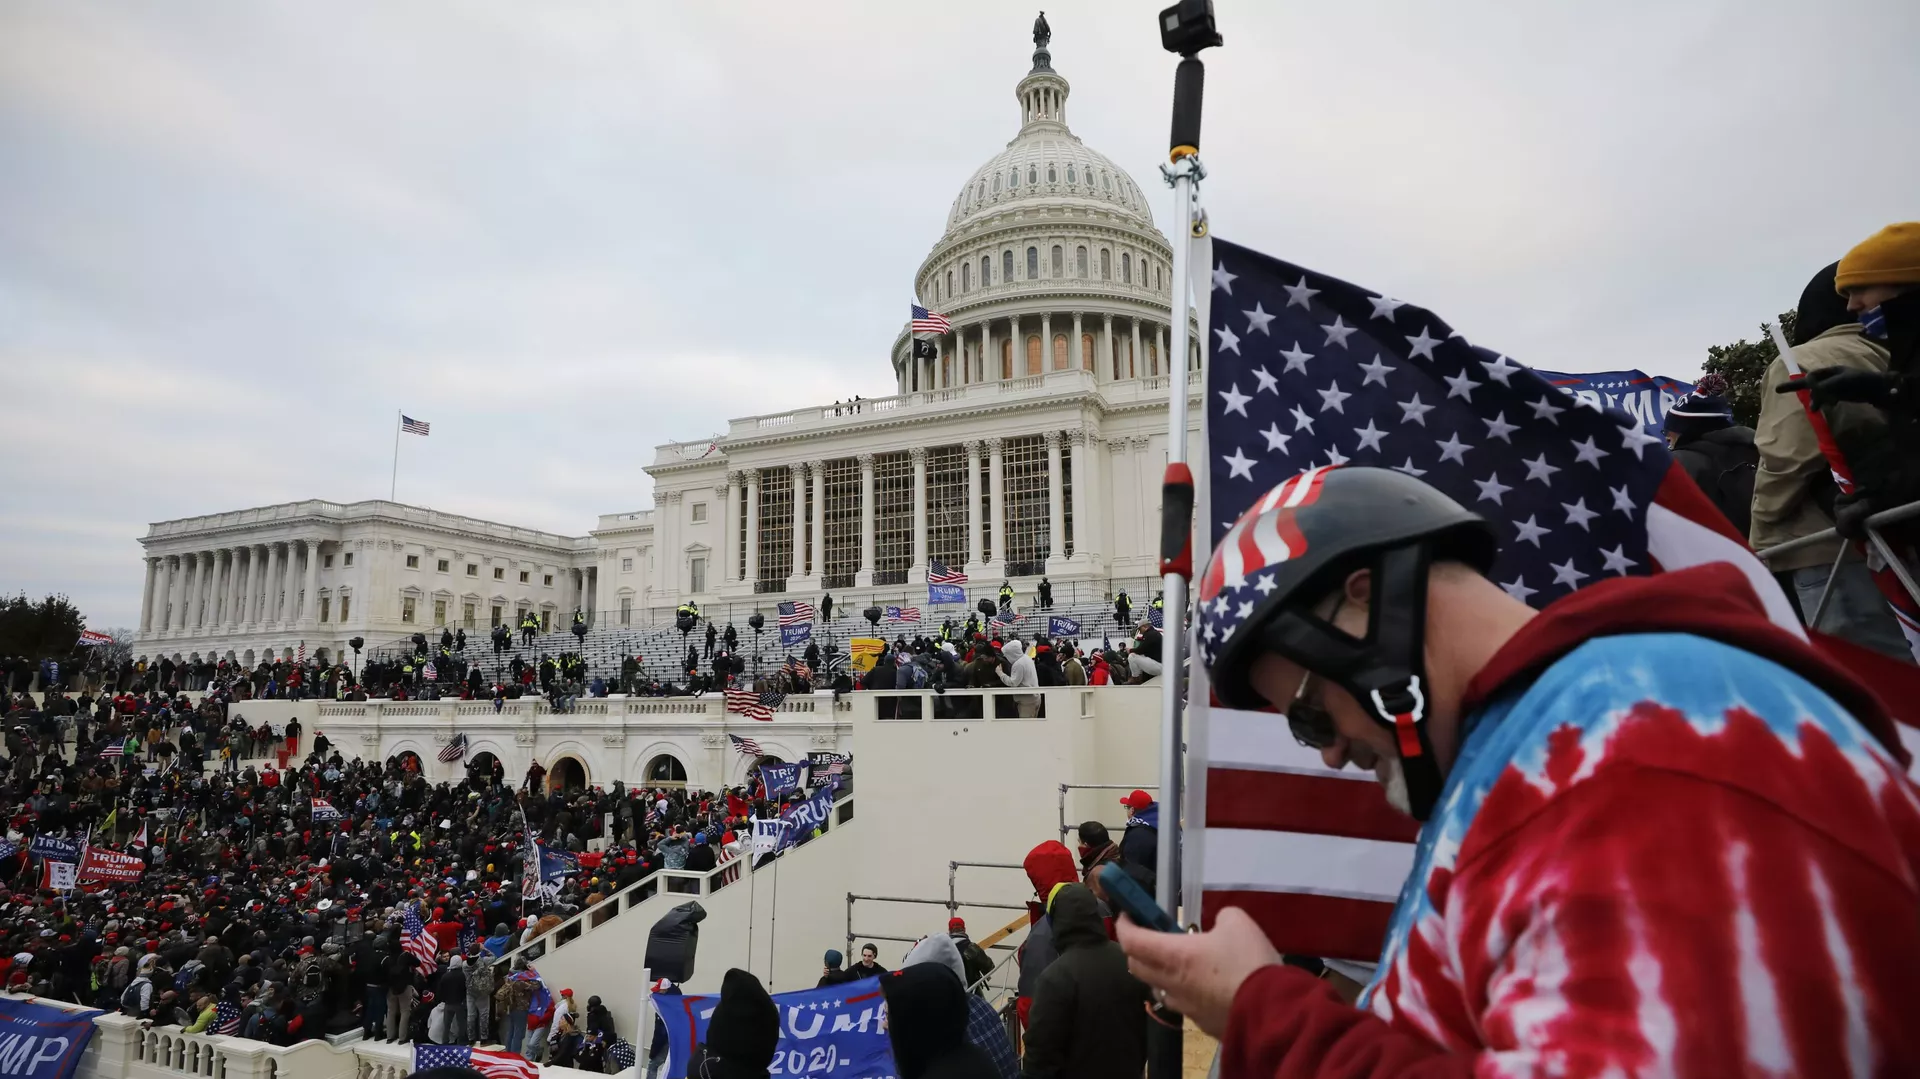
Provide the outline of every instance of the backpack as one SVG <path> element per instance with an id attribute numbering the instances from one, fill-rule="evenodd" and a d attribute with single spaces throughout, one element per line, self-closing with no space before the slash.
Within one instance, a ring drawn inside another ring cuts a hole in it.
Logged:
<path id="1" fill-rule="evenodd" d="M 901 688 L 924 689 L 928 683 L 926 669 L 919 662 L 910 662 L 900 669 Z"/>
<path id="2" fill-rule="evenodd" d="M 390 988 L 403 988 L 411 977 L 413 964 L 410 956 L 402 950 L 396 949 L 387 953 L 382 966 Z"/>
<path id="3" fill-rule="evenodd" d="M 139 1018 L 144 1016 L 144 1010 L 141 1006 L 140 995 L 144 979 L 135 978 L 122 992 L 119 1003 L 119 1009 L 122 1015 Z M 152 984 L 148 980 L 145 984 Z"/>
<path id="4" fill-rule="evenodd" d="M 180 970 L 175 975 L 173 987 L 176 992 L 184 993 L 188 987 L 198 975 L 203 966 L 200 960 L 196 959 L 183 964 Z"/>
<path id="5" fill-rule="evenodd" d="M 1743 537 L 1750 534 L 1752 500 L 1758 465 L 1758 451 L 1749 436 L 1745 441 L 1732 442 L 1706 437 L 1690 440 L 1675 450 L 1674 455 L 1686 467 L 1689 455 L 1701 463 L 1701 467 L 1687 469 L 1715 505 Z"/>

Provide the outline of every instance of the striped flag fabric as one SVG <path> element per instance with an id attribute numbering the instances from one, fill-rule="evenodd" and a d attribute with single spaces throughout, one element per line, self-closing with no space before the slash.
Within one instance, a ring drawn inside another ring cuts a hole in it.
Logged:
<path id="1" fill-rule="evenodd" d="M 885 608 L 886 621 L 895 622 L 919 622 L 921 618 L 920 608 L 914 607 L 889 606 Z"/>
<path id="2" fill-rule="evenodd" d="M 814 620 L 817 608 L 805 601 L 784 601 L 777 604 L 777 624 L 781 627 L 811 624 Z"/>
<path id="3" fill-rule="evenodd" d="M 316 821 L 327 821 L 343 819 L 343 814 L 329 800 L 315 797 L 311 801 L 311 818 Z"/>
<path id="4" fill-rule="evenodd" d="M 501 1050 L 487 1050 L 458 1045 L 435 1045 L 415 1044 L 414 1049 L 414 1072 L 422 1071 L 433 1068 L 461 1068 L 475 1071 L 488 1079 L 539 1079 L 540 1071 L 538 1066 L 519 1054 Z"/>
<path id="5" fill-rule="evenodd" d="M 750 737 L 728 734 L 731 743 L 740 755 L 750 757 L 758 757 L 762 755 L 761 745 L 754 739 Z"/>
<path id="6" fill-rule="evenodd" d="M 113 741 L 99 750 L 99 756 L 103 758 L 118 758 L 124 756 L 124 743 L 120 741 Z"/>
<path id="7" fill-rule="evenodd" d="M 724 692 L 726 712 L 742 715 L 755 721 L 772 721 L 772 710 L 762 702 L 761 695 L 746 689 L 729 689 Z"/>
<path id="8" fill-rule="evenodd" d="M 951 331 L 951 322 L 946 316 L 932 312 L 920 305 L 910 305 L 911 320 L 910 324 L 912 333 L 946 333 Z"/>
<path id="9" fill-rule="evenodd" d="M 111 635 L 97 631 L 83 630 L 76 641 L 76 647 L 90 647 L 109 644 L 113 643 L 114 639 Z"/>
<path id="10" fill-rule="evenodd" d="M 430 426 L 428 422 L 414 419 L 403 414 L 401 418 L 401 432 L 423 436 L 429 436 Z"/>
<path id="11" fill-rule="evenodd" d="M 243 1013 L 238 1003 L 230 1000 L 221 1000 L 216 1007 L 214 1034 L 228 1036 L 237 1036 L 242 1032 Z"/>
<path id="12" fill-rule="evenodd" d="M 304 667 L 306 663 L 306 647 L 303 639 L 298 644 L 296 660 L 296 665 Z"/>
<path id="13" fill-rule="evenodd" d="M 964 572 L 951 569 L 939 559 L 929 558 L 928 579 L 928 584 L 968 584 L 968 577 Z"/>
<path id="14" fill-rule="evenodd" d="M 444 763 L 457 761 L 463 759 L 466 754 L 469 743 L 467 735 L 463 732 L 458 734 L 438 753 L 438 760 Z"/>
<path id="15" fill-rule="evenodd" d="M 402 949 L 413 957 L 424 973 L 431 973 L 437 969 L 437 944 L 427 932 L 417 902 L 408 905 L 403 915 Z"/>

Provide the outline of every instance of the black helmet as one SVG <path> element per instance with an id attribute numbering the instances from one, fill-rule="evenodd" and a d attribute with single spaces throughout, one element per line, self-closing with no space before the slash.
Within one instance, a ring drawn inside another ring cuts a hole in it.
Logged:
<path id="1" fill-rule="evenodd" d="M 1379 722 L 1397 729 L 1418 814 L 1424 816 L 1420 787 L 1430 783 L 1429 799 L 1438 795 L 1438 772 L 1432 767 L 1424 729 L 1423 656 L 1427 568 L 1435 558 L 1462 561 L 1485 573 L 1494 562 L 1498 544 L 1490 524 L 1426 483 L 1391 469 L 1352 466 L 1317 468 L 1288 479 L 1258 499 L 1224 536 L 1197 586 L 1196 629 L 1216 694 L 1230 707 L 1266 707 L 1248 683 L 1247 672 L 1256 654 L 1277 652 L 1371 704 Z M 1337 631 L 1307 608 L 1358 569 L 1371 569 L 1374 581 L 1367 636 L 1361 641 Z"/>

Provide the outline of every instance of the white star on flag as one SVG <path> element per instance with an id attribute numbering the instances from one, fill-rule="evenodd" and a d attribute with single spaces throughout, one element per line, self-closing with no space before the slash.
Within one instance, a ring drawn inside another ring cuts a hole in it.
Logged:
<path id="1" fill-rule="evenodd" d="M 1246 403 L 1251 400 L 1250 396 L 1239 393 L 1236 383 L 1225 391 L 1219 391 L 1225 402 L 1225 410 L 1229 413 L 1237 413 L 1246 417 Z"/>
<path id="2" fill-rule="evenodd" d="M 1305 374 L 1307 361 L 1313 358 L 1312 354 L 1305 351 L 1297 340 L 1292 350 L 1282 350 L 1279 354 L 1288 360 L 1282 374 L 1295 371 Z"/>
<path id="3" fill-rule="evenodd" d="M 1257 303 L 1254 309 L 1242 312 L 1249 319 L 1248 333 L 1258 332 L 1264 335 L 1270 335 L 1269 325 L 1276 316 L 1266 313 L 1261 305 Z"/>
<path id="4" fill-rule="evenodd" d="M 1583 496 L 1570 504 L 1563 503 L 1562 505 L 1568 515 L 1568 524 L 1577 526 L 1584 530 L 1590 531 L 1588 522 L 1599 515 L 1596 511 L 1592 511 L 1585 506 L 1585 500 Z"/>
<path id="5" fill-rule="evenodd" d="M 1384 361 L 1378 353 L 1371 363 L 1357 365 L 1358 369 L 1367 372 L 1366 378 L 1361 382 L 1361 389 L 1376 382 L 1383 387 L 1387 386 L 1386 376 L 1392 372 L 1392 367 Z"/>
<path id="6" fill-rule="evenodd" d="M 1252 369 L 1252 373 L 1258 382 L 1255 392 L 1272 392 L 1278 394 L 1278 378 L 1271 374 L 1265 366 Z"/>
<path id="7" fill-rule="evenodd" d="M 1239 338 L 1228 327 L 1223 326 L 1213 329 L 1219 341 L 1219 347 L 1222 352 L 1229 351 L 1239 355 Z"/>
<path id="8" fill-rule="evenodd" d="M 1341 316 L 1337 316 L 1332 324 L 1320 327 L 1326 334 L 1325 345 L 1337 344 L 1344 348 L 1348 347 L 1347 338 L 1356 332 L 1356 328 L 1345 326 Z"/>
<path id="9" fill-rule="evenodd" d="M 1418 336 L 1409 336 L 1405 339 L 1410 343 L 1410 356 L 1433 359 L 1433 349 L 1440 343 L 1440 339 L 1432 338 L 1427 329 L 1424 328 Z"/>
<path id="10" fill-rule="evenodd" d="M 1525 522 L 1515 522 L 1515 526 L 1518 532 L 1517 541 L 1522 542 L 1527 542 L 1538 548 L 1540 547 L 1540 537 L 1548 535 L 1550 530 L 1536 524 L 1537 515 L 1530 515 Z"/>
<path id="11" fill-rule="evenodd" d="M 1395 312 L 1400 306 L 1404 306 L 1404 302 L 1383 295 L 1367 297 L 1373 309 L 1372 317 L 1385 319 L 1392 322 Z"/>
<path id="12" fill-rule="evenodd" d="M 1310 298 L 1320 292 L 1307 286 L 1307 278 L 1303 275 L 1297 285 L 1287 286 L 1282 286 L 1288 295 L 1288 308 L 1297 305 L 1310 310 Z"/>
<path id="13" fill-rule="evenodd" d="M 1232 294 L 1231 284 L 1238 276 L 1227 271 L 1223 264 L 1216 266 L 1212 273 L 1212 288 L 1226 292 L 1228 296 Z"/>
<path id="14" fill-rule="evenodd" d="M 1237 446 L 1233 455 L 1227 457 L 1223 457 L 1223 461 L 1230 467 L 1232 477 L 1244 478 L 1250 481 L 1253 479 L 1252 470 L 1255 461 L 1245 456 Z"/>

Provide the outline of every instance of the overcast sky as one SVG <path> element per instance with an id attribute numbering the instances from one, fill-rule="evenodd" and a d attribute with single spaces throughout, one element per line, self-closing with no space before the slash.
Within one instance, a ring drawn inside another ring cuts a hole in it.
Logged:
<path id="1" fill-rule="evenodd" d="M 0 590 L 67 591 L 98 627 L 136 620 L 147 522 L 306 498 L 386 497 L 396 409 L 433 423 L 433 436 L 404 442 L 399 498 L 454 512 L 583 535 L 597 514 L 649 506 L 652 447 L 721 430 L 727 418 L 892 391 L 887 348 L 901 326 L 915 268 L 939 235 L 958 186 L 1013 135 L 1034 7 L 996 2 L 354 2 L 5 0 L 0 28 Z M 1790 307 L 1811 272 L 1883 223 L 1920 217 L 1918 3 L 1754 1 L 1570 4 L 1219 1 L 1227 47 L 1209 55 L 1205 190 L 1217 234 L 1435 308 L 1472 339 L 1542 367 L 1694 375 L 1707 349 Z M 1160 184 L 1173 60 L 1158 50 L 1153 0 L 1053 0 L 1054 66 L 1071 81 L 1070 126 L 1151 190 L 1164 228 L 1169 200 Z"/>

